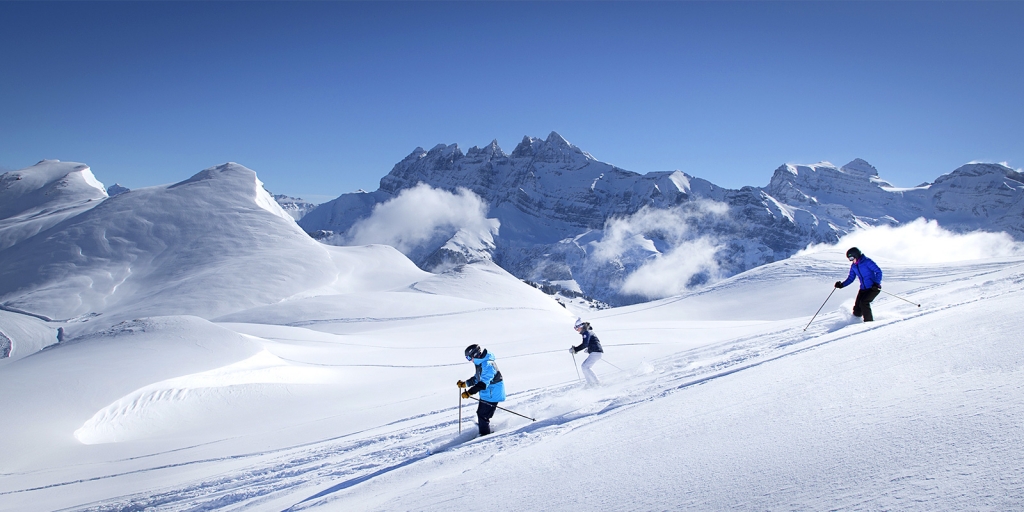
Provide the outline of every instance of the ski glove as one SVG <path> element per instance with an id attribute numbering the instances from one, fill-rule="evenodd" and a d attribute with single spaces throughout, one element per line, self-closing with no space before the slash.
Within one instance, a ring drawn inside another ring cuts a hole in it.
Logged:
<path id="1" fill-rule="evenodd" d="M 466 388 L 466 384 L 464 381 L 460 380 L 456 382 L 458 383 L 457 384 L 458 388 L 463 389 L 461 388 Z"/>
<path id="2" fill-rule="evenodd" d="M 843 285 L 841 281 L 836 281 L 834 286 L 836 287 L 834 288 L 843 288 Z"/>
<path id="3" fill-rule="evenodd" d="M 466 399 L 470 398 L 470 393 L 467 391 L 463 391 L 461 395 L 462 397 L 462 398 Z"/>

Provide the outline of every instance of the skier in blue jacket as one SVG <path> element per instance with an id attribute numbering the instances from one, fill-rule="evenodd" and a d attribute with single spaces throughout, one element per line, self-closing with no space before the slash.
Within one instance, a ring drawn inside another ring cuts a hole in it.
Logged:
<path id="1" fill-rule="evenodd" d="M 870 304 L 881 292 L 882 271 L 877 265 L 857 248 L 853 247 L 848 250 L 846 254 L 848 259 L 852 262 L 848 278 L 844 281 L 835 283 L 835 288 L 842 288 L 852 283 L 856 277 L 860 282 L 860 289 L 857 295 L 853 311 L 853 316 L 862 317 L 864 322 L 874 321 Z"/>
<path id="2" fill-rule="evenodd" d="M 497 403 L 506 399 L 502 374 L 496 365 L 494 356 L 474 343 L 465 349 L 465 357 L 475 365 L 475 375 L 465 381 L 459 380 L 456 385 L 463 390 L 462 397 L 467 398 L 479 392 L 480 396 L 477 411 L 479 429 L 480 435 L 487 435 L 491 432 L 489 423 L 497 408 Z"/>

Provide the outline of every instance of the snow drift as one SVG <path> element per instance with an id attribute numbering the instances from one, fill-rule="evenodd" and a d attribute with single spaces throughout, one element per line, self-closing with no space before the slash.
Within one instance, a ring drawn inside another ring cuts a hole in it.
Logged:
<path id="1" fill-rule="evenodd" d="M 6 306 L 54 320 L 82 320 L 98 315 L 107 315 L 106 325 L 139 316 L 180 314 L 213 317 L 258 305 L 268 304 L 334 280 L 336 275 L 328 250 L 308 237 L 263 189 L 254 172 L 236 164 L 227 164 L 201 171 L 190 179 L 172 185 L 139 189 L 104 200 L 89 210 L 76 214 L 3 251 L 0 272 L 0 301 Z M 71 324 L 69 330 L 82 329 L 84 324 Z"/>
<path id="2" fill-rule="evenodd" d="M 5 173 L 0 178 L 0 251 L 51 227 L 96 205 L 107 196 L 104 186 L 95 177 L 88 166 L 79 163 L 45 160 L 27 169 Z"/>

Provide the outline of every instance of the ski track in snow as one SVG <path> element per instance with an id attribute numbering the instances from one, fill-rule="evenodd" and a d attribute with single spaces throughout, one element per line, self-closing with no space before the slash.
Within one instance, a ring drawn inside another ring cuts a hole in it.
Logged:
<path id="1" fill-rule="evenodd" d="M 900 282 L 921 284 L 902 293 L 921 301 L 923 308 L 903 308 L 901 317 L 868 324 L 854 324 L 838 310 L 820 315 L 805 333 L 803 319 L 783 320 L 777 329 L 679 352 L 658 360 L 651 371 L 614 370 L 603 375 L 605 383 L 601 388 L 581 390 L 577 381 L 512 394 L 501 406 L 539 418 L 534 422 L 511 416 L 496 423 L 502 430 L 483 438 L 477 438 L 471 411 L 459 435 L 456 407 L 429 412 L 358 432 L 279 449 L 173 463 L 1 493 L 15 494 L 184 467 L 211 466 L 213 476 L 151 492 L 128 495 L 64 509 L 93 511 L 158 509 L 180 511 L 278 509 L 280 501 L 291 502 L 284 510 L 298 510 L 321 503 L 338 492 L 441 453 L 462 450 L 495 452 L 521 448 L 584 426 L 633 406 L 658 400 L 685 389 L 818 348 L 860 333 L 1021 290 L 1024 273 L 1015 271 L 1021 264 L 980 266 L 935 281 L 910 277 Z M 928 292 L 942 286 L 946 297 L 954 296 L 958 286 L 980 289 L 961 302 L 927 306 Z M 133 462 L 169 452 L 115 461 L 106 465 Z M 985 281 L 984 277 L 1001 273 L 1005 275 Z M 889 305 L 876 300 L 876 308 Z M 917 273 L 902 268 L 904 275 Z"/>

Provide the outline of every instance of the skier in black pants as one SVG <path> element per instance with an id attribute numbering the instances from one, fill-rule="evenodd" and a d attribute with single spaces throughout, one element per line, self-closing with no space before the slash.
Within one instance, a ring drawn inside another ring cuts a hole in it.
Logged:
<path id="1" fill-rule="evenodd" d="M 874 321 L 870 304 L 881 292 L 882 271 L 877 265 L 857 248 L 853 247 L 846 252 L 848 260 L 852 262 L 849 277 L 844 281 L 835 283 L 835 288 L 842 288 L 852 283 L 856 277 L 860 282 L 860 289 L 855 300 L 855 305 L 852 312 L 854 316 L 862 317 L 864 322 Z"/>
<path id="2" fill-rule="evenodd" d="M 465 348 L 465 358 L 475 364 L 475 375 L 465 381 L 459 380 L 456 385 L 463 390 L 462 398 L 469 398 L 478 391 L 480 395 L 477 411 L 479 431 L 481 436 L 491 433 L 489 422 L 497 408 L 497 403 L 505 400 L 505 390 L 502 376 L 495 362 L 494 355 L 483 349 L 478 345 L 474 344 Z"/>

